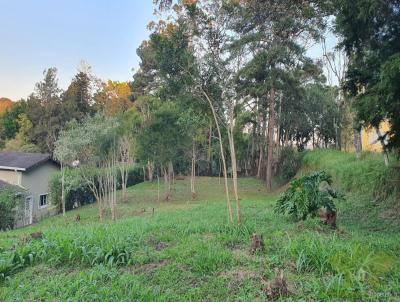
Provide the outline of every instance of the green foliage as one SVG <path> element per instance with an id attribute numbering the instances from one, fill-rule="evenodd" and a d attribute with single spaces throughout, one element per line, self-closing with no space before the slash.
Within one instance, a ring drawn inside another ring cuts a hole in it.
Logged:
<path id="1" fill-rule="evenodd" d="M 398 83 L 400 72 L 399 56 L 400 50 L 400 17 L 398 1 L 394 0 L 381 1 L 377 0 L 357 0 L 353 1 L 335 0 L 335 29 L 342 39 L 341 45 L 345 50 L 350 59 L 346 79 L 346 90 L 355 97 L 354 106 L 356 110 L 358 120 L 362 125 L 377 127 L 379 123 L 387 119 L 393 126 L 387 135 L 389 139 L 389 147 L 399 149 L 400 145 L 400 116 L 398 112 L 400 97 Z M 362 87 L 362 93 L 359 92 Z"/>
<path id="2" fill-rule="evenodd" d="M 330 150 L 316 150 L 311 152 L 306 152 L 302 160 L 303 167 L 309 170 L 314 170 L 323 169 L 333 176 L 335 182 L 340 186 L 342 190 L 349 191 L 356 191 L 370 196 L 377 200 L 383 200 L 398 190 L 398 184 L 395 179 L 399 179 L 398 170 L 385 167 L 382 163 L 382 159 L 380 154 L 372 153 L 364 153 L 361 161 L 357 160 L 353 154 Z"/>
<path id="3" fill-rule="evenodd" d="M 296 174 L 300 166 L 300 160 L 298 152 L 292 147 L 284 147 L 279 151 L 278 166 L 278 177 L 282 179 L 282 181 L 286 182 L 293 178 Z"/>
<path id="4" fill-rule="evenodd" d="M 141 161 L 146 162 L 149 160 L 159 164 L 166 165 L 170 160 L 174 163 L 181 161 L 184 154 L 185 145 L 189 138 L 185 128 L 179 128 L 180 109 L 177 105 L 171 102 L 166 102 L 159 107 L 154 113 L 147 126 L 142 133 L 138 136 L 138 156 Z"/>
<path id="5" fill-rule="evenodd" d="M 93 195 L 78 169 L 65 168 L 64 182 L 65 188 L 65 196 L 66 210 L 72 210 L 75 202 L 79 205 L 84 205 L 90 203 L 92 203 L 95 199 Z M 49 181 L 49 188 L 50 192 L 51 203 L 61 209 L 61 172 L 57 172 L 52 175 Z"/>
<path id="6" fill-rule="evenodd" d="M 18 209 L 21 210 L 23 204 L 24 196 L 22 192 L 16 188 L 12 187 L 5 188 L 1 188 L 0 191 L 0 231 L 3 230 L 11 229 L 14 227 L 15 221 L 17 218 L 18 212 L 17 214 Z"/>
<path id="7" fill-rule="evenodd" d="M 128 173 L 127 187 L 133 186 L 142 182 L 143 182 L 144 179 L 143 174 L 143 170 L 140 166 L 136 165 L 133 167 L 129 168 Z M 119 180 L 118 182 L 119 184 L 121 183 L 120 180 L 121 176 L 119 173 L 118 176 L 117 176 Z"/>
<path id="8" fill-rule="evenodd" d="M 17 133 L 19 129 L 18 117 L 22 114 L 26 113 L 27 109 L 27 105 L 25 101 L 21 100 L 22 101 L 17 102 L 8 110 L 1 116 L 0 121 L 0 139 L 5 140 L 14 138 Z"/>
<path id="9" fill-rule="evenodd" d="M 280 197 L 277 202 L 275 210 L 277 213 L 290 215 L 297 220 L 305 220 L 309 216 L 314 217 L 319 209 L 324 208 L 330 212 L 336 212 L 336 206 L 334 202 L 343 199 L 342 195 L 331 188 L 332 181 L 332 177 L 323 171 L 319 171 L 301 177 L 290 182 L 290 186 Z"/>
<path id="10" fill-rule="evenodd" d="M 188 202 L 192 198 L 187 187 L 188 181 L 176 181 L 176 198 L 174 203 L 157 202 L 157 183 L 145 182 L 128 189 L 128 201 L 118 204 L 119 221 L 99 223 L 96 208 L 90 205 L 67 213 L 65 217 L 61 216 L 51 217 L 26 228 L 0 233 L 0 264 L 11 263 L 11 258 L 18 262 L 15 267 L 8 267 L 6 280 L 1 281 L 0 300 L 11 301 L 39 300 L 82 301 L 226 301 L 254 301 L 266 299 L 260 280 L 273 281 L 275 268 L 282 268 L 291 293 L 287 301 L 395 301 L 400 292 L 398 284 L 400 269 L 398 251 L 400 247 L 399 232 L 393 227 L 376 230 L 374 222 L 365 226 L 358 223 L 352 225 L 348 220 L 340 221 L 341 230 L 333 233 L 322 227 L 317 219 L 310 219 L 291 225 L 281 216 L 273 212 L 276 196 L 266 193 L 263 182 L 250 178 L 239 179 L 244 219 L 240 226 L 227 225 L 225 217 L 224 193 L 216 178 L 206 178 L 198 177 L 199 200 Z M 371 271 L 375 259 L 386 267 L 386 258 L 390 264 L 390 271 L 369 273 L 355 282 L 344 272 Z M 251 233 L 263 235 L 266 250 L 253 255 L 249 253 Z M 349 194 L 349 208 L 343 208 L 343 203 L 337 203 L 342 215 L 354 215 L 358 210 L 357 205 L 360 201 Z M 26 241 L 26 235 L 39 230 L 44 233 L 43 239 Z M 368 252 L 373 261 L 363 261 Z M 372 275 L 378 276 L 380 283 L 373 282 Z M 75 217 L 79 213 L 82 221 L 75 223 Z M 343 269 L 336 264 L 336 257 L 338 262 L 347 266 Z M 374 257 L 384 253 L 388 257 Z M 20 285 L 31 284 L 29 289 Z M 344 263 L 348 254 L 349 263 Z M 150 213 L 154 206 L 155 214 Z"/>
<path id="11" fill-rule="evenodd" d="M 380 281 L 393 267 L 395 260 L 393 257 L 382 251 L 376 252 L 371 251 L 363 245 L 355 245 L 350 247 L 347 251 L 339 251 L 329 258 L 329 262 L 333 270 L 338 273 L 341 274 L 350 287 L 363 289 L 365 283 L 366 284 L 377 287 Z"/>

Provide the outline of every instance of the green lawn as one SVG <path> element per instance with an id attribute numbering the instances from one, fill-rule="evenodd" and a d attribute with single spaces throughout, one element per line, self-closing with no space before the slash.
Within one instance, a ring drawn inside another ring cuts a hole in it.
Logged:
<path id="1" fill-rule="evenodd" d="M 69 212 L 66 218 L 53 217 L 33 226 L 0 234 L 0 245 L 3 249 L 3 258 L 10 254 L 14 246 L 27 265 L 14 272 L 4 281 L 0 281 L 0 301 L 267 301 L 267 282 L 274 282 L 276 269 L 283 269 L 289 293 L 282 301 L 400 301 L 400 241 L 398 216 L 388 218 L 385 207 L 374 201 L 370 191 L 348 187 L 337 178 L 339 185 L 348 190 L 346 203 L 339 204 L 338 230 L 334 231 L 320 224 L 317 219 L 296 223 L 272 212 L 279 192 L 268 194 L 260 181 L 252 178 L 243 178 L 239 181 L 243 220 L 242 226 L 228 226 L 222 185 L 217 178 L 198 178 L 198 200 L 190 200 L 189 179 L 178 181 L 172 202 L 157 201 L 157 183 L 145 183 L 129 188 L 128 202 L 118 204 L 119 221 L 99 223 L 95 205 Z M 340 165 L 349 166 L 353 159 L 349 155 L 332 153 L 327 158 L 335 158 L 337 164 L 323 166 L 336 176 L 332 167 Z M 250 237 L 252 233 L 263 235 L 266 249 L 252 254 L 250 250 Z M 308 167 L 321 168 L 320 161 L 324 154 L 315 153 L 305 158 Z M 44 239 L 26 242 L 29 233 L 39 230 L 44 233 Z M 79 213 L 82 221 L 75 223 L 75 216 Z M 374 158 L 364 160 L 370 165 Z"/>

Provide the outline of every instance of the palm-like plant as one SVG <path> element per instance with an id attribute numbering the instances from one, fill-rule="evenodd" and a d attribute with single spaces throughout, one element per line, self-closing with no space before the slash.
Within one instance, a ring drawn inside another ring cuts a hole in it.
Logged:
<path id="1" fill-rule="evenodd" d="M 294 180 L 290 182 L 289 188 L 282 194 L 278 200 L 275 208 L 275 212 L 292 216 L 295 220 L 305 220 L 308 216 L 315 217 L 319 209 L 325 209 L 326 211 L 331 213 L 336 211 L 335 201 L 343 199 L 343 195 L 336 191 L 331 187 L 332 181 L 332 177 L 324 171 L 318 171 Z"/>

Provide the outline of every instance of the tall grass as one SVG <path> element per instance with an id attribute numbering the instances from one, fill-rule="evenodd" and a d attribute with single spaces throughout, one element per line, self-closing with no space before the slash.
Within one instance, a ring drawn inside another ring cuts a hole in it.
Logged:
<path id="1" fill-rule="evenodd" d="M 398 184 L 394 180 L 396 172 L 394 169 L 385 167 L 382 156 L 375 153 L 364 153 L 361 160 L 357 160 L 354 154 L 350 153 L 346 153 L 334 150 L 317 150 L 310 152 L 306 152 L 302 160 L 303 169 L 308 170 L 316 170 L 323 169 L 334 177 L 335 182 L 345 191 L 354 191 L 365 194 L 369 194 L 377 199 L 383 199 L 398 190 Z M 392 161 L 396 160 L 393 157 Z"/>
<path id="2" fill-rule="evenodd" d="M 371 204 L 370 200 L 359 196 L 358 186 L 367 181 L 358 179 L 348 184 L 352 191 L 344 192 L 349 196 L 347 204 L 339 203 L 339 230 L 335 231 L 321 225 L 317 219 L 296 223 L 273 212 L 277 196 L 267 194 L 262 182 L 249 178 L 239 179 L 242 204 L 243 223 L 239 226 L 227 225 L 223 188 L 216 179 L 199 179 L 199 200 L 193 202 L 186 183 L 178 183 L 175 202 L 154 203 L 148 196 L 156 191 L 156 184 L 145 183 L 132 188 L 132 200 L 119 205 L 126 216 L 115 223 L 100 223 L 96 221 L 97 210 L 90 206 L 78 210 L 82 218 L 80 223 L 75 223 L 74 217 L 77 213 L 67 213 L 67 217 L 53 217 L 31 227 L 0 234 L 0 280 L 0 301 L 229 301 L 263 301 L 267 299 L 265 295 L 265 281 L 273 281 L 275 269 L 283 269 L 292 296 L 286 301 L 395 301 L 400 295 L 400 235 L 392 231 L 393 227 L 368 219 L 363 223 L 358 213 L 361 208 L 363 215 L 372 208 L 363 208 L 365 204 Z M 330 157 L 318 152 L 307 153 L 308 167 L 313 164 L 335 176 L 335 180 L 343 190 L 345 186 L 334 172 L 338 165 L 346 166 L 346 161 L 351 163 L 353 159 L 346 154 L 326 151 L 336 163 L 330 164 Z M 264 237 L 265 250 L 250 253 L 250 237 L 253 232 Z M 43 232 L 43 239 L 24 241 L 17 237 L 24 237 L 34 230 Z M 130 217 L 127 215 L 149 207 L 158 207 L 153 215 L 149 214 Z M 361 172 L 350 171 L 355 177 Z M 373 168 L 372 163 L 360 163 Z M 365 192 L 372 192 L 365 188 L 359 188 Z M 375 158 L 381 168 L 380 158 Z"/>

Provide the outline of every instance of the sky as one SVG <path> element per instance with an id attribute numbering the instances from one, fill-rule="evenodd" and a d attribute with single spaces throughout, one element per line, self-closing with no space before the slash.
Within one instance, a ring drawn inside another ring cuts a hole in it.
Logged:
<path id="1" fill-rule="evenodd" d="M 153 18 L 153 0 L 0 0 L 0 97 L 7 97 L 15 101 L 21 98 L 26 98 L 34 89 L 35 83 L 43 79 L 43 71 L 47 68 L 54 67 L 58 68 L 59 86 L 66 90 L 82 59 L 92 67 L 93 74 L 104 80 L 110 79 L 120 81 L 127 81 L 132 79 L 133 73 L 132 69 L 137 69 L 139 64 L 136 50 L 140 43 L 148 37 L 147 25 Z M 309 51 L 309 56 L 316 57 L 321 55 L 320 46 L 314 46 Z M 334 45 L 334 39 L 330 38 L 327 44 Z"/>
<path id="2" fill-rule="evenodd" d="M 147 24 L 151 21 L 153 9 L 151 0 L 0 0 L 0 97 L 8 97 L 15 101 L 21 98 L 26 98 L 34 89 L 35 83 L 42 79 L 43 70 L 50 67 L 58 68 L 59 84 L 61 88 L 66 89 L 74 75 L 81 60 L 85 60 L 91 65 L 94 74 L 103 79 L 110 79 L 122 81 L 131 80 L 133 75 L 132 68 L 138 68 L 138 58 L 135 51 L 142 41 L 148 37 Z"/>

